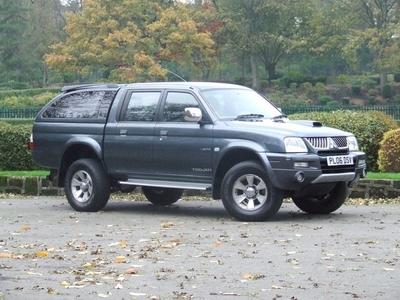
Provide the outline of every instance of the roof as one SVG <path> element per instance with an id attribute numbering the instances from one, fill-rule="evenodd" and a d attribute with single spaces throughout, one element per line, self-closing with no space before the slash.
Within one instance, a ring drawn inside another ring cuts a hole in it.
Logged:
<path id="1" fill-rule="evenodd" d="M 208 82 L 154 82 L 150 83 L 138 83 L 128 84 L 127 87 L 130 88 L 171 88 L 184 89 L 193 88 L 201 90 L 213 89 L 222 88 L 237 88 L 246 89 L 248 88 L 243 86 L 237 85 L 224 83 Z"/>
<path id="2" fill-rule="evenodd" d="M 237 85 L 224 83 L 206 82 L 153 82 L 149 83 L 143 83 L 121 84 L 98 83 L 90 84 L 86 84 L 66 86 L 61 89 L 62 92 L 65 93 L 78 90 L 89 89 L 100 89 L 104 88 L 111 89 L 118 89 L 125 86 L 128 88 L 136 89 L 153 88 L 169 88 L 184 89 L 188 89 L 192 88 L 200 90 L 214 89 L 223 88 L 237 88 L 246 89 L 248 88 L 243 86 Z"/>

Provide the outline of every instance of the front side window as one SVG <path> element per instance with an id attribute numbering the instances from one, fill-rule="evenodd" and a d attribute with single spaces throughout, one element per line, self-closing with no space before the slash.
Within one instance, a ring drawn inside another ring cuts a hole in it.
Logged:
<path id="1" fill-rule="evenodd" d="M 122 117 L 122 121 L 138 121 L 147 122 L 155 120 L 156 110 L 159 100 L 161 92 L 133 92 L 130 97 L 129 102 L 127 108 Z"/>
<path id="2" fill-rule="evenodd" d="M 42 116 L 44 118 L 71 119 L 105 119 L 107 116 L 109 107 L 115 95 L 116 91 L 84 91 L 82 92 L 78 92 L 66 95 L 53 102 L 44 112 Z"/>
<path id="3" fill-rule="evenodd" d="M 169 122 L 184 122 L 184 116 L 185 108 L 191 107 L 195 107 L 200 108 L 198 103 L 194 96 L 188 93 L 176 92 L 169 92 L 166 99 L 163 115 L 164 121 Z"/>

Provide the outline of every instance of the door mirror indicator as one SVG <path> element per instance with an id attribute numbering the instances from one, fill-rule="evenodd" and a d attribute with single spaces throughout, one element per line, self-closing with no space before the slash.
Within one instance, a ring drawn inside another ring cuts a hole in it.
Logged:
<path id="1" fill-rule="evenodd" d="M 184 120 L 188 122 L 197 122 L 201 121 L 202 117 L 202 113 L 200 109 L 199 108 L 191 107 L 187 107 L 189 108 L 185 108 L 184 115 Z"/>

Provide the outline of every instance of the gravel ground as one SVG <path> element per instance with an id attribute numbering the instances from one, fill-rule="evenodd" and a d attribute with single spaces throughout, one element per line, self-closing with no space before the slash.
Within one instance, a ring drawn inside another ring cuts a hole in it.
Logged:
<path id="1" fill-rule="evenodd" d="M 300 212 L 291 203 L 286 203 L 274 219 L 263 223 L 246 223 L 234 221 L 225 212 L 220 201 L 181 201 L 172 207 L 156 208 L 146 202 L 125 201 L 118 199 L 111 201 L 103 212 L 89 214 L 73 212 L 62 197 L 38 197 L 18 199 L 0 199 L 0 299 L 214 299 L 400 299 L 400 205 L 345 206 L 336 213 L 328 216 L 310 216 Z"/>

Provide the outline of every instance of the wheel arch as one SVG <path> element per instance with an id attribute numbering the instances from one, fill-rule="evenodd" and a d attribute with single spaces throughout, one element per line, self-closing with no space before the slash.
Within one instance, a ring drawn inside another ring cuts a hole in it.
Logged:
<path id="1" fill-rule="evenodd" d="M 89 158 L 96 159 L 102 162 L 102 150 L 100 145 L 97 141 L 89 137 L 84 138 L 74 138 L 68 141 L 65 148 L 61 161 L 58 174 L 57 183 L 60 188 L 64 185 L 65 177 L 67 171 L 70 165 L 75 161 L 79 159 L 85 158 Z"/>
<path id="2" fill-rule="evenodd" d="M 221 193 L 221 184 L 225 174 L 231 168 L 235 165 L 241 162 L 246 161 L 255 161 L 259 163 L 264 167 L 266 167 L 264 158 L 261 156 L 263 152 L 259 152 L 252 148 L 244 146 L 234 146 L 225 150 L 223 154 L 221 154 L 220 158 L 217 164 L 216 163 L 217 167 L 214 173 L 213 188 L 213 199 L 220 199 Z"/>

